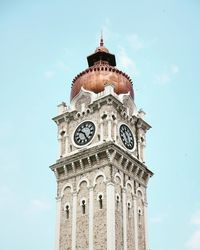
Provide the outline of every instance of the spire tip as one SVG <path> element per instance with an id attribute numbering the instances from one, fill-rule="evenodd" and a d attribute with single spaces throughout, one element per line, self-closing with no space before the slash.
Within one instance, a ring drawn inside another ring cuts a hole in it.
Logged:
<path id="1" fill-rule="evenodd" d="M 103 31 L 101 29 L 101 33 L 100 44 L 101 47 L 104 46 L 103 35 Z"/>

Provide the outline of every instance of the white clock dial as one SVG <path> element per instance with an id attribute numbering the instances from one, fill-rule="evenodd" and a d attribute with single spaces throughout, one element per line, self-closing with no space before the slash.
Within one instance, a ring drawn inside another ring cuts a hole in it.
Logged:
<path id="1" fill-rule="evenodd" d="M 77 145 L 82 146 L 90 142 L 92 139 L 95 133 L 95 126 L 93 122 L 89 121 L 84 121 L 86 122 L 81 123 L 77 128 L 74 133 L 74 141 Z"/>
<path id="2" fill-rule="evenodd" d="M 120 137 L 123 143 L 127 149 L 132 150 L 134 147 L 135 142 L 134 139 L 133 135 L 130 129 L 127 125 L 123 124 L 122 124 L 119 129 Z"/>

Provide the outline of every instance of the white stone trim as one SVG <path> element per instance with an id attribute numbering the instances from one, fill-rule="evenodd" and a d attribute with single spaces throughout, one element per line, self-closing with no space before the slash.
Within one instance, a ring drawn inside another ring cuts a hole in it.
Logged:
<path id="1" fill-rule="evenodd" d="M 148 227 L 147 212 L 147 204 L 144 204 L 144 215 L 145 229 L 145 243 L 146 249 L 144 250 L 149 250 L 148 234 Z"/>
<path id="2" fill-rule="evenodd" d="M 77 210 L 77 193 L 73 193 L 73 199 L 72 214 L 72 250 L 76 250 L 76 226 Z"/>
<path id="3" fill-rule="evenodd" d="M 100 141 L 102 142 L 104 139 L 104 123 L 103 125 L 104 122 L 101 118 L 100 127 Z"/>
<path id="4" fill-rule="evenodd" d="M 84 177 L 80 179 L 77 185 L 77 192 L 81 191 L 80 190 L 80 184 L 85 181 L 87 184 L 87 188 L 89 188 L 89 180 L 85 177 Z"/>
<path id="5" fill-rule="evenodd" d="M 120 181 L 120 186 L 123 187 L 123 183 L 121 175 L 118 173 L 116 173 L 114 177 L 115 184 L 116 182 L 117 184 L 116 177 L 119 177 Z"/>
<path id="6" fill-rule="evenodd" d="M 56 199 L 57 203 L 56 201 L 56 235 L 55 246 L 55 250 L 59 250 L 60 248 L 59 249 L 60 234 L 60 221 L 61 217 L 60 219 L 61 213 L 61 199 L 62 198 L 58 197 Z"/>
<path id="7" fill-rule="evenodd" d="M 71 190 L 71 194 L 73 192 L 73 188 L 71 184 L 70 183 L 66 183 L 63 187 L 61 191 L 61 199 L 64 195 L 64 192 L 67 187 L 70 187 Z"/>
<path id="8" fill-rule="evenodd" d="M 127 180 L 125 186 L 127 190 L 128 185 L 132 186 L 131 187 L 131 191 L 133 195 L 134 192 L 133 187 L 133 185 L 130 180 Z"/>
<path id="9" fill-rule="evenodd" d="M 122 197 L 123 203 L 123 242 L 124 248 L 122 249 L 127 250 L 127 210 L 126 197 L 127 199 L 126 194 L 126 189 L 123 189 L 122 196 L 123 194 L 123 199 Z"/>
<path id="10" fill-rule="evenodd" d="M 117 139 L 117 122 L 116 121 L 117 120 L 113 121 L 113 125 L 114 135 L 114 141 L 118 140 Z"/>
<path id="11" fill-rule="evenodd" d="M 108 131 L 108 140 L 107 138 L 108 141 L 112 140 L 112 117 L 111 119 L 110 114 L 107 118 L 107 120 L 108 124 L 107 122 L 108 129 L 107 127 Z"/>
<path id="12" fill-rule="evenodd" d="M 93 250 L 93 220 L 94 210 L 93 195 L 93 190 L 92 186 L 89 190 L 89 250 Z"/>
<path id="13" fill-rule="evenodd" d="M 136 191 L 137 198 L 138 196 L 139 198 L 138 193 L 138 191 L 141 192 L 142 196 L 141 198 L 144 203 L 144 192 L 143 191 L 139 186 Z"/>
<path id="14" fill-rule="evenodd" d="M 108 182 L 110 183 L 107 183 L 107 188 L 106 186 L 107 194 L 107 250 L 115 250 L 115 187 L 113 183 L 112 182 Z"/>
<path id="15" fill-rule="evenodd" d="M 137 204 L 136 197 L 134 197 L 133 204 L 134 208 L 133 212 L 134 210 L 134 229 L 135 235 L 134 240 L 135 250 L 138 250 L 138 217 Z"/>
<path id="16" fill-rule="evenodd" d="M 90 96 L 91 98 L 90 104 L 91 103 L 96 99 L 96 94 L 94 92 L 90 91 L 87 90 L 82 87 L 84 86 L 82 86 L 79 93 L 72 99 L 70 104 L 71 110 L 71 111 L 75 110 L 75 106 L 76 102 L 83 96 L 87 96 L 85 97 Z"/>
<path id="17" fill-rule="evenodd" d="M 104 173 L 102 172 L 98 172 L 94 178 L 93 187 L 95 187 L 97 183 L 96 181 L 99 176 L 103 176 L 104 180 L 105 183 L 106 181 L 106 177 Z"/>

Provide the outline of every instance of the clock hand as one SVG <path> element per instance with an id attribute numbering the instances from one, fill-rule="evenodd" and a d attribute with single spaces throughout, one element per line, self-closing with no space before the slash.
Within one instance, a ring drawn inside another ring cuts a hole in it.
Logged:
<path id="1" fill-rule="evenodd" d="M 82 133 L 87 140 L 87 138 L 86 133 L 82 131 L 79 132 Z"/>
<path id="2" fill-rule="evenodd" d="M 126 137 L 129 143 L 130 143 L 130 137 L 128 133 L 127 135 L 127 131 L 125 131 Z"/>
<path id="3" fill-rule="evenodd" d="M 126 141 L 130 141 L 129 140 L 127 136 L 126 132 L 125 130 L 124 134 L 126 138 Z"/>

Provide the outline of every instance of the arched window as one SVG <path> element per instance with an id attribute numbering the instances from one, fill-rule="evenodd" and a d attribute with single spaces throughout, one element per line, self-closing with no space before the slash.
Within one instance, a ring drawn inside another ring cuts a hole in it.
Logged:
<path id="1" fill-rule="evenodd" d="M 142 220 L 141 222 L 142 211 L 140 207 L 138 210 L 138 219 L 139 225 L 141 228 Z"/>
<path id="2" fill-rule="evenodd" d="M 131 202 L 129 201 L 127 202 L 128 212 L 128 216 L 130 216 L 131 204 Z"/>
<path id="3" fill-rule="evenodd" d="M 102 209 L 103 207 L 103 202 L 102 195 L 99 195 L 99 208 Z"/>
<path id="4" fill-rule="evenodd" d="M 82 205 L 81 203 L 82 207 L 82 214 L 85 214 L 86 210 L 86 201 L 84 200 L 82 200 Z"/>
<path id="5" fill-rule="evenodd" d="M 116 202 L 117 210 L 119 208 L 120 198 L 119 194 L 116 194 Z"/>
<path id="6" fill-rule="evenodd" d="M 69 219 L 69 205 L 66 205 L 65 212 L 66 210 L 66 218 Z"/>

